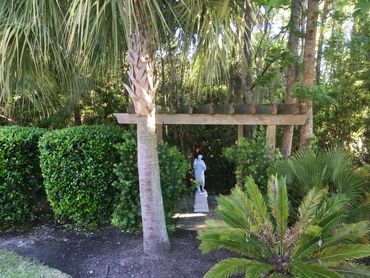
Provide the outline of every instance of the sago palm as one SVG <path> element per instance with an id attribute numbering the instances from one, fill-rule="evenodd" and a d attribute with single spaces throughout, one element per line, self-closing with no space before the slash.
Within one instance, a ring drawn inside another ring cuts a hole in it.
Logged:
<path id="1" fill-rule="evenodd" d="M 285 178 L 278 178 L 274 176 L 269 181 L 267 199 L 262 195 L 252 178 L 248 178 L 244 189 L 237 187 L 233 189 L 231 195 L 219 197 L 217 211 L 220 220 L 209 220 L 199 235 L 201 242 L 200 248 L 204 252 L 208 252 L 218 249 L 228 249 L 238 254 L 239 257 L 225 259 L 219 262 L 206 273 L 205 277 L 214 278 L 228 277 L 239 274 L 243 274 L 247 277 L 354 277 L 368 275 L 370 270 L 349 261 L 355 259 L 370 256 L 370 245 L 360 242 L 370 230 L 370 223 L 366 221 L 350 224 L 342 224 L 343 215 L 342 210 L 347 200 L 341 195 L 335 195 L 328 197 L 326 189 L 312 188 L 304 198 L 298 209 L 298 220 L 293 224 L 289 226 L 289 206 Z"/>

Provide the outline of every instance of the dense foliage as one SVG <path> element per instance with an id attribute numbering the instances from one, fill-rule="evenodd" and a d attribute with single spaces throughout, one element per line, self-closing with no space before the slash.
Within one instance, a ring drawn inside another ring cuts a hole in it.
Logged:
<path id="1" fill-rule="evenodd" d="M 215 278 L 229 277 L 233 275 L 243 274 L 247 277 L 355 277 L 369 274 L 368 269 L 350 262 L 354 259 L 370 256 L 370 245 L 361 243 L 360 239 L 366 236 L 370 230 L 370 223 L 366 221 L 342 225 L 344 216 L 343 212 L 347 199 L 342 195 L 334 195 L 329 197 L 326 189 L 312 188 L 303 199 L 297 210 L 298 218 L 294 224 L 289 225 L 289 204 L 285 179 L 274 177 L 269 179 L 267 201 L 263 196 L 252 178 L 248 178 L 244 188 L 236 187 L 229 196 L 222 196 L 218 198 L 217 213 L 221 220 L 208 220 L 204 229 L 200 232 L 199 237 L 202 251 L 207 252 L 224 248 L 239 254 L 239 258 L 230 258 L 222 260 L 212 267 L 204 277 Z"/>
<path id="2" fill-rule="evenodd" d="M 45 131 L 38 128 L 29 128 L 14 126 L 0 127 L 0 229 L 16 228 L 18 224 L 28 223 L 37 218 L 39 210 L 45 205 L 46 199 L 39 163 L 38 141 Z"/>
<path id="3" fill-rule="evenodd" d="M 254 133 L 252 139 L 244 139 L 239 143 L 232 147 L 225 148 L 223 152 L 223 156 L 228 160 L 233 163 L 235 168 L 235 172 L 238 183 L 240 183 L 245 180 L 248 176 L 252 176 L 257 183 L 259 185 L 263 187 L 267 184 L 268 176 L 267 170 L 272 163 L 276 160 L 281 158 L 279 151 L 276 151 L 275 154 L 271 154 L 268 149 L 266 149 L 265 139 L 266 137 L 264 129 L 261 128 Z"/>
<path id="4" fill-rule="evenodd" d="M 41 167 L 44 178 L 44 183 L 48 198 L 54 213 L 57 220 L 62 222 L 71 223 L 78 227 L 95 227 L 101 224 L 109 222 L 118 191 L 113 185 L 116 177 L 113 172 L 114 164 L 119 162 L 120 157 L 115 145 L 125 142 L 126 135 L 124 131 L 120 128 L 112 126 L 79 126 L 46 133 L 40 140 Z"/>
<path id="5" fill-rule="evenodd" d="M 121 159 L 120 163 L 114 166 L 115 172 L 119 178 L 114 184 L 115 188 L 120 192 L 119 198 L 115 206 L 112 218 L 112 224 L 122 229 L 128 231 L 138 231 L 142 230 L 140 203 L 138 174 L 137 163 L 137 156 L 136 139 L 133 135 L 126 139 L 124 144 L 119 145 L 118 149 Z M 187 191 L 184 185 L 184 178 L 188 169 L 188 164 L 185 158 L 177 149 L 166 144 L 161 144 L 158 150 L 162 193 L 166 219 L 167 229 L 172 230 L 174 229 L 172 218 L 176 207 L 181 197 Z"/>
<path id="6" fill-rule="evenodd" d="M 339 193 L 343 194 L 350 200 L 347 207 L 347 212 L 349 220 L 358 219 L 363 219 L 370 214 L 370 204 L 367 197 L 369 193 L 369 185 L 367 173 L 363 170 L 357 170 L 350 156 L 344 151 L 340 149 L 331 149 L 327 151 L 315 151 L 307 150 L 288 159 L 278 161 L 270 168 L 270 173 L 286 176 L 289 194 L 294 207 L 297 207 L 307 192 L 314 187 L 322 188 L 327 187 L 330 193 Z"/>

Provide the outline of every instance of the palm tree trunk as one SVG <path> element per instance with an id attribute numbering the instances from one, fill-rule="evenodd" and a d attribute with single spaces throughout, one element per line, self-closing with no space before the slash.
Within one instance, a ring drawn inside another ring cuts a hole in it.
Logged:
<path id="1" fill-rule="evenodd" d="M 297 35 L 299 30 L 300 22 L 300 0 L 291 0 L 291 6 L 290 29 L 288 43 L 288 47 L 290 54 L 298 58 L 298 49 L 299 39 Z M 285 103 L 294 103 L 297 101 L 292 97 L 292 93 L 296 85 L 297 80 L 299 72 L 298 66 L 296 63 L 290 65 L 287 71 L 287 75 L 285 97 Z M 283 130 L 282 141 L 281 150 L 282 148 L 282 153 L 285 157 L 289 157 L 291 155 L 291 151 L 293 138 L 293 134 L 294 126 L 285 126 Z"/>
<path id="2" fill-rule="evenodd" d="M 138 163 L 141 207 L 143 230 L 143 247 L 144 253 L 153 256 L 160 256 L 169 252 L 170 245 L 165 222 L 163 203 L 160 181 L 156 134 L 155 133 L 155 103 L 154 105 L 156 85 L 153 56 L 145 36 L 141 33 L 134 33 L 131 37 L 131 42 L 128 55 L 129 69 L 128 73 L 130 80 L 130 86 L 124 85 L 129 93 L 134 105 L 136 114 L 138 115 L 137 128 L 138 154 Z"/>
<path id="3" fill-rule="evenodd" d="M 140 195 L 144 242 L 143 243 L 144 253 L 150 255 L 157 255 L 166 254 L 170 249 L 170 244 L 166 229 L 162 196 L 160 184 L 159 165 L 158 160 L 156 134 L 155 133 L 155 110 L 153 109 L 152 113 L 147 116 L 142 116 L 138 117 L 137 128 L 138 156 L 139 181 L 140 187 Z"/>
<path id="4" fill-rule="evenodd" d="M 306 33 L 306 37 L 304 49 L 304 59 L 303 86 L 308 87 L 315 85 L 315 53 L 316 41 L 317 25 L 319 9 L 319 0 L 309 0 L 308 3 Z M 300 134 L 300 138 L 299 151 L 302 151 L 305 147 L 309 147 L 310 139 L 313 134 L 313 105 L 312 101 L 307 101 L 307 111 L 308 117 L 305 124 L 301 127 Z"/>

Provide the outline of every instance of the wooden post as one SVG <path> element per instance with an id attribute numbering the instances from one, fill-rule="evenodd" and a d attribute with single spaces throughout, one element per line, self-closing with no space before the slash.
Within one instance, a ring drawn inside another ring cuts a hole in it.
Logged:
<path id="1" fill-rule="evenodd" d="M 266 147 L 267 151 L 270 156 L 273 156 L 275 152 L 276 142 L 276 125 L 268 125 L 266 131 Z M 273 107 L 272 112 L 273 115 L 277 114 L 277 107 L 276 103 Z"/>
<path id="2" fill-rule="evenodd" d="M 158 146 L 162 141 L 163 139 L 163 124 L 156 124 L 156 136 Z"/>
<path id="3" fill-rule="evenodd" d="M 243 133 L 244 129 L 244 126 L 242 125 L 238 125 L 238 137 L 237 141 L 239 145 L 241 141 L 244 137 L 244 131 Z"/>
<path id="4" fill-rule="evenodd" d="M 266 143 L 267 151 L 268 151 L 270 155 L 273 155 L 275 153 L 276 139 L 276 126 L 274 125 L 268 125 L 266 131 Z"/>

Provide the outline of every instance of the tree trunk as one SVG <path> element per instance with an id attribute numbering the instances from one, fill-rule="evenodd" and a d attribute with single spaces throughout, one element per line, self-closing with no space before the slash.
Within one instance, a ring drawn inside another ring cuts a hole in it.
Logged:
<path id="1" fill-rule="evenodd" d="M 140 195 L 144 242 L 143 243 L 144 253 L 153 256 L 165 254 L 170 250 L 170 244 L 166 229 L 164 214 L 164 210 L 160 183 L 159 166 L 157 150 L 157 144 L 155 130 L 155 111 L 154 108 L 151 115 L 138 117 L 137 130 L 138 152 L 138 165 L 139 173 Z"/>
<path id="2" fill-rule="evenodd" d="M 306 87 L 312 87 L 315 83 L 315 51 L 316 41 L 317 25 L 319 9 L 319 0 L 309 0 L 308 3 L 307 15 L 306 36 L 304 50 L 304 58 L 303 62 L 304 64 L 303 81 L 302 85 Z M 313 134 L 313 105 L 312 101 L 307 101 L 307 111 L 308 117 L 305 124 L 301 127 L 300 134 L 300 138 L 299 151 L 302 151 L 305 147 L 309 147 L 310 143 L 310 139 Z"/>
<path id="3" fill-rule="evenodd" d="M 300 27 L 300 0 L 292 0 L 291 3 L 290 31 L 289 30 L 288 48 L 291 55 L 299 58 L 298 49 L 299 39 L 297 35 Z M 290 65 L 287 71 L 287 75 L 285 95 L 285 103 L 294 103 L 297 101 L 293 98 L 292 94 L 297 82 L 299 71 L 298 64 L 296 63 Z M 282 149 L 282 153 L 285 157 L 289 157 L 291 154 L 294 126 L 285 126 L 283 130 L 282 140 L 282 144 L 281 149 Z"/>
<path id="4" fill-rule="evenodd" d="M 319 35 L 317 51 L 316 73 L 316 85 L 320 85 L 321 81 L 321 64 L 323 52 L 324 33 L 325 25 L 328 15 L 329 6 L 330 0 L 326 0 L 324 4 L 323 9 L 321 15 L 320 31 Z"/>
<path id="5" fill-rule="evenodd" d="M 169 252 L 170 248 L 169 240 L 166 228 L 163 203 L 160 182 L 159 166 L 157 148 L 155 129 L 155 103 L 154 105 L 156 85 L 154 69 L 154 61 L 152 53 L 144 34 L 139 32 L 131 34 L 131 42 L 128 55 L 129 69 L 128 73 L 130 82 L 130 86 L 124 85 L 129 93 L 134 105 L 136 114 L 138 115 L 137 129 L 138 151 L 138 166 L 139 174 L 140 196 L 143 230 L 143 249 L 145 254 L 152 256 L 160 256 Z"/>

